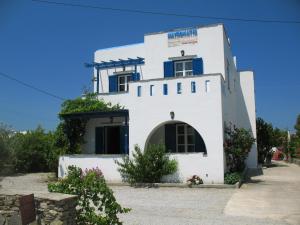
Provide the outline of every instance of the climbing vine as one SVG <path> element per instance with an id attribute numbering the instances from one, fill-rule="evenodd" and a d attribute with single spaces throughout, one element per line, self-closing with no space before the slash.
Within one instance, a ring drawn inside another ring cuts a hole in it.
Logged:
<path id="1" fill-rule="evenodd" d="M 124 109 L 119 105 L 113 105 L 110 103 L 108 103 L 101 99 L 98 99 L 96 94 L 88 94 L 82 98 L 81 97 L 71 100 L 67 100 L 63 102 L 59 116 L 60 122 L 57 128 L 56 133 L 56 145 L 61 149 L 61 153 L 72 154 L 76 154 L 81 153 L 81 146 L 84 142 L 84 137 L 86 130 L 86 125 L 88 121 L 86 118 L 72 118 L 68 117 L 69 114 L 86 112 L 101 111 L 110 111 Z"/>

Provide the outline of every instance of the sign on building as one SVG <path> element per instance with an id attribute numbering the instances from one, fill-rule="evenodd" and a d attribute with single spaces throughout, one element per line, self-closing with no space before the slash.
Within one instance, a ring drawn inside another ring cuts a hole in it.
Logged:
<path id="1" fill-rule="evenodd" d="M 197 43 L 197 29 L 185 29 L 183 30 L 171 32 L 168 33 L 168 47 L 172 47 L 187 44 L 193 44 Z"/>

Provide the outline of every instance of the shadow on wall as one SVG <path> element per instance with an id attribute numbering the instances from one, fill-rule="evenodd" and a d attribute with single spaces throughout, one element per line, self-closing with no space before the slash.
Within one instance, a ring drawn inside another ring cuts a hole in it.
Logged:
<path id="1" fill-rule="evenodd" d="M 247 83 L 251 81 L 249 78 L 248 74 L 241 72 L 240 73 L 240 81 L 239 88 L 241 93 L 240 95 L 241 97 L 237 103 L 239 111 L 238 112 L 238 122 L 239 126 L 244 128 L 245 129 L 250 131 L 253 137 L 254 137 L 254 133 L 257 131 L 252 129 L 256 129 L 256 118 L 254 118 L 254 123 L 252 128 L 251 124 L 251 119 L 249 113 L 250 113 L 247 109 L 247 105 L 245 99 L 254 97 L 254 106 L 252 107 L 255 107 L 255 96 L 247 96 L 247 93 L 243 92 L 242 88 L 242 84 L 244 84 L 244 89 L 248 88 L 246 87 Z M 257 154 L 252 151 L 257 151 L 256 146 L 256 142 L 252 147 L 250 152 L 248 156 L 247 162 L 248 166 L 253 167 L 257 167 Z M 251 104 L 252 100 L 253 99 L 249 99 L 249 103 L 247 104 Z M 250 158 L 252 157 L 256 157 L 256 159 L 252 159 Z M 256 162 L 252 161 L 256 160 Z M 252 108 L 248 109 L 251 110 L 251 109 Z"/>

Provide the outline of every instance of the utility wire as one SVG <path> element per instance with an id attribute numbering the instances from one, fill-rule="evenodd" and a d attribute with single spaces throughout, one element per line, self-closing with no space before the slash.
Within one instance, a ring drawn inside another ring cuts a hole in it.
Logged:
<path id="1" fill-rule="evenodd" d="M 39 92 L 52 97 L 58 99 L 62 101 L 65 101 L 66 99 L 62 97 L 56 95 L 42 89 L 34 86 L 30 84 L 26 83 L 11 76 L 7 74 L 0 72 L 0 76 L 4 77 L 8 79 L 16 82 L 24 86 L 32 89 Z"/>
<path id="2" fill-rule="evenodd" d="M 134 9 L 118 8 L 99 6 L 83 4 L 78 4 L 61 2 L 44 0 L 31 0 L 34 2 L 63 6 L 78 7 L 85 8 L 89 8 L 103 10 L 126 12 L 144 14 L 156 15 L 171 16 L 177 17 L 196 18 L 209 19 L 226 20 L 231 21 L 248 22 L 269 23 L 291 24 L 300 24 L 300 21 L 290 20 L 277 20 L 255 19 L 236 18 L 232 17 L 222 17 L 206 16 L 196 15 L 182 14 L 163 12 L 148 11 L 144 10 Z"/>

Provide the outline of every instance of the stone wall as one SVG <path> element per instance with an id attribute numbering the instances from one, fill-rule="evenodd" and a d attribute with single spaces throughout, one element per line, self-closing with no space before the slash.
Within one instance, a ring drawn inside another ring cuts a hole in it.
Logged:
<path id="1" fill-rule="evenodd" d="M 36 220 L 33 224 L 44 225 L 75 225 L 76 203 L 76 196 L 62 194 L 56 193 L 46 193 L 44 194 L 37 194 L 34 198 L 35 202 Z M 21 224 L 21 217 L 19 208 L 20 204 L 19 198 L 24 195 L 13 194 L 0 194 L 0 225 L 17 225 Z"/>

